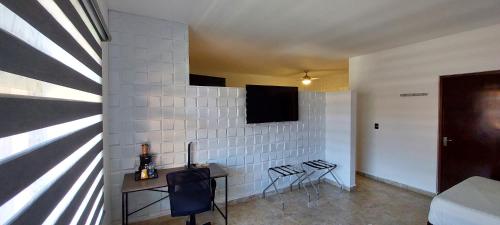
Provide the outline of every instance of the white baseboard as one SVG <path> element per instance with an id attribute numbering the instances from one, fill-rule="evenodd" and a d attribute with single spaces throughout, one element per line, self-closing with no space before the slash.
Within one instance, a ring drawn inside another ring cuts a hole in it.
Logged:
<path id="1" fill-rule="evenodd" d="M 343 190 L 350 191 L 348 192 L 354 191 L 356 186 L 351 186 L 351 187 L 340 184 L 342 185 L 340 185 L 332 179 L 330 178 L 324 178 L 321 180 L 325 181 L 325 182 L 337 187 L 342 188 L 342 190 Z"/>
<path id="2" fill-rule="evenodd" d="M 436 193 L 434 193 L 424 190 L 414 187 L 404 184 L 391 180 L 383 178 L 369 174 L 360 171 L 356 171 L 357 174 L 364 177 L 377 181 L 393 186 L 401 188 L 407 190 L 417 193 L 422 194 L 427 196 L 432 197 L 436 196 Z"/>

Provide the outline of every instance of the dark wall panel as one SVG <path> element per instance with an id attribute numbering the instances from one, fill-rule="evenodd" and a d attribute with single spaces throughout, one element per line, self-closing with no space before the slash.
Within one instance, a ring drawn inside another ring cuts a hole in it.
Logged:
<path id="1" fill-rule="evenodd" d="M 222 78 L 218 77 L 204 75 L 190 74 L 189 77 L 189 83 L 190 85 L 199 86 L 208 86 L 225 87 L 226 85 L 226 78 Z"/>

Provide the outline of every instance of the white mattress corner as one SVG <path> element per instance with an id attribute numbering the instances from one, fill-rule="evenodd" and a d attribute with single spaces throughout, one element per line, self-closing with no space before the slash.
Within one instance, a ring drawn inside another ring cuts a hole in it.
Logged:
<path id="1" fill-rule="evenodd" d="M 434 197 L 431 203 L 428 219 L 431 224 L 436 225 L 500 225 L 500 182 L 482 177 L 475 176 L 467 179 L 442 193 Z"/>

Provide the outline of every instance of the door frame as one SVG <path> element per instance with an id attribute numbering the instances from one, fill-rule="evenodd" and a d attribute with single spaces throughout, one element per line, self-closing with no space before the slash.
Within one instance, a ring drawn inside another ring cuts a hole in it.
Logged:
<path id="1" fill-rule="evenodd" d="M 493 71 L 488 71 L 468 73 L 449 75 L 439 75 L 439 88 L 438 111 L 438 136 L 437 145 L 438 149 L 437 158 L 437 176 L 436 189 L 438 194 L 442 192 L 441 187 L 442 177 L 442 163 L 441 163 L 443 148 L 442 141 L 443 137 L 442 130 L 443 130 L 442 105 L 443 101 L 442 96 L 443 89 L 442 84 L 443 86 L 443 80 L 447 78 L 462 77 L 470 76 L 487 75 L 497 74 L 500 73 L 500 70 L 491 70 Z"/>

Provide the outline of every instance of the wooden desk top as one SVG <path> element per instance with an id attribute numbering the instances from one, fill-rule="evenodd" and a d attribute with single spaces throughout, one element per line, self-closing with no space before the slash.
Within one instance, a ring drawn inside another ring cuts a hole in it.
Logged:
<path id="1" fill-rule="evenodd" d="M 124 175 L 122 187 L 122 193 L 138 191 L 150 189 L 157 188 L 167 187 L 167 183 L 166 176 L 169 173 L 186 169 L 185 167 L 175 167 L 177 168 L 158 169 L 158 178 L 155 179 L 151 179 L 135 181 L 134 177 L 134 173 L 129 173 Z M 208 166 L 210 170 L 210 174 L 211 178 L 227 177 L 228 173 L 219 165 L 211 162 Z"/>

